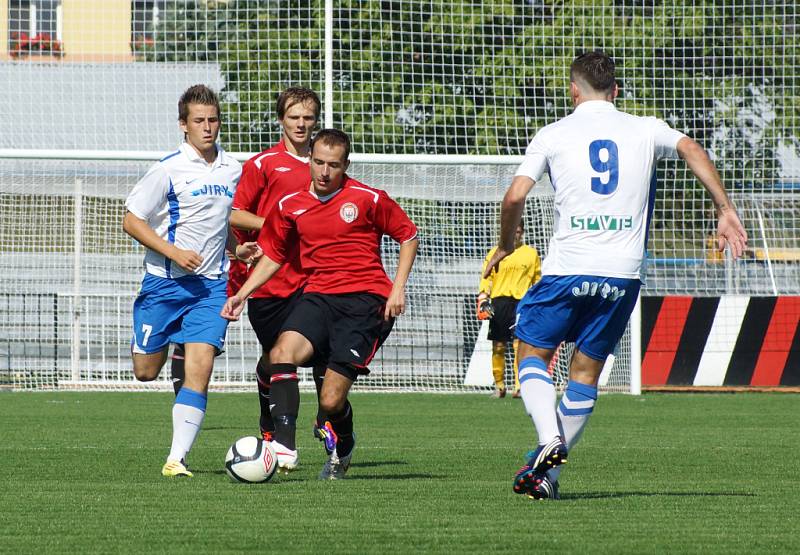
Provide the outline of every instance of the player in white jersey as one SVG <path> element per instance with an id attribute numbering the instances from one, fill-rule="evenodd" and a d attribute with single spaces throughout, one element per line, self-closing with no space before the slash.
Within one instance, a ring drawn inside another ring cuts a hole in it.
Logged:
<path id="1" fill-rule="evenodd" d="M 540 130 L 530 144 L 501 206 L 501 241 L 485 273 L 514 250 L 514 232 L 522 214 L 527 194 L 547 170 L 555 192 L 555 223 L 553 237 L 542 268 L 543 278 L 519 301 L 516 334 L 519 339 L 519 379 L 524 403 L 537 431 L 539 444 L 514 478 L 513 491 L 538 499 L 558 497 L 558 467 L 566 461 L 568 452 L 578 441 L 595 406 L 598 379 L 605 361 L 621 338 L 637 299 L 644 275 L 647 234 L 655 194 L 655 165 L 659 159 L 682 157 L 712 197 L 718 215 L 717 246 L 722 251 L 727 244 L 735 258 L 741 255 L 746 245 L 747 235 L 709 157 L 698 143 L 656 118 L 632 116 L 616 110 L 613 101 L 617 94 L 614 63 L 604 52 L 595 51 L 575 58 L 570 69 L 570 92 L 575 108 L 572 114 Z M 556 410 L 556 393 L 547 368 L 561 341 L 574 341 L 576 348 L 570 365 L 568 385 Z"/>
<path id="2" fill-rule="evenodd" d="M 228 263 L 226 248 L 247 259 L 258 254 L 254 244 L 237 245 L 228 227 L 233 196 L 241 173 L 241 165 L 216 144 L 220 126 L 219 102 L 215 93 L 203 85 L 196 85 L 185 91 L 179 102 L 179 121 L 186 141 L 177 150 L 156 163 L 134 187 L 127 199 L 123 229 L 146 248 L 144 280 L 134 305 L 134 336 L 132 343 L 134 375 L 139 381 L 151 381 L 157 377 L 166 359 L 170 341 L 186 345 L 185 382 L 175 399 L 173 410 L 173 433 L 172 446 L 162 471 L 164 476 L 191 476 L 184 462 L 203 421 L 207 400 L 207 390 L 215 356 L 223 347 L 228 322 L 218 315 L 225 300 Z"/>

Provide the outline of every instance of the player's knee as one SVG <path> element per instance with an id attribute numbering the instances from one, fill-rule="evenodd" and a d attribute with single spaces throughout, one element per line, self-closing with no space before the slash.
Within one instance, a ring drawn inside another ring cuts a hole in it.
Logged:
<path id="1" fill-rule="evenodd" d="M 146 363 L 137 363 L 134 359 L 134 366 L 133 370 L 135 378 L 139 381 L 145 382 L 152 381 L 158 376 L 160 367 L 154 367 L 154 365 Z"/>
<path id="2" fill-rule="evenodd" d="M 167 352 L 166 349 L 161 352 L 150 354 L 145 354 L 133 353 L 133 372 L 136 379 L 144 382 L 151 381 L 157 378 L 167 358 Z"/>
<path id="3" fill-rule="evenodd" d="M 571 365 L 569 372 L 569 379 L 586 385 L 597 386 L 602 369 L 602 366 L 591 367 Z"/>
<path id="4" fill-rule="evenodd" d="M 493 354 L 504 354 L 505 352 L 505 343 L 497 341 L 496 341 L 492 343 L 492 350 Z"/>
<path id="5" fill-rule="evenodd" d="M 319 403 L 319 408 L 324 412 L 328 414 L 335 414 L 341 412 L 344 408 L 346 401 L 346 397 L 339 396 L 338 392 L 332 392 L 323 390 L 320 396 Z"/>
<path id="6" fill-rule="evenodd" d="M 284 343 L 279 342 L 270 350 L 269 359 L 270 364 L 296 364 L 294 359 L 296 358 L 294 353 L 290 347 Z"/>
<path id="7" fill-rule="evenodd" d="M 604 365 L 604 361 L 597 360 L 590 357 L 579 351 L 574 355 L 569 368 L 569 379 L 588 385 L 596 386 Z"/>

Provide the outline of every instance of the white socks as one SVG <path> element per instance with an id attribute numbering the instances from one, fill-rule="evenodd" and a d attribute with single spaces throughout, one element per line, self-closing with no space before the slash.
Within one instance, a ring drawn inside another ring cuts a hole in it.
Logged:
<path id="1" fill-rule="evenodd" d="M 592 386 L 573 381 L 569 381 L 557 410 L 558 422 L 561 434 L 564 438 L 568 450 L 572 449 L 579 441 L 591 415 L 597 399 L 597 388 Z M 548 476 L 552 482 L 557 481 L 562 467 L 557 467 L 548 471 Z"/>
<path id="2" fill-rule="evenodd" d="M 172 412 L 173 424 L 173 433 L 172 444 L 168 460 L 183 461 L 190 450 L 199 432 L 204 418 L 207 401 L 207 395 L 189 389 L 183 386 L 176 397 Z"/>
<path id="3" fill-rule="evenodd" d="M 519 378 L 521 395 L 527 411 L 531 417 L 537 432 L 539 445 L 543 445 L 560 435 L 555 408 L 556 394 L 552 379 L 547 370 L 547 365 L 544 360 L 537 357 L 530 356 L 519 362 Z"/>

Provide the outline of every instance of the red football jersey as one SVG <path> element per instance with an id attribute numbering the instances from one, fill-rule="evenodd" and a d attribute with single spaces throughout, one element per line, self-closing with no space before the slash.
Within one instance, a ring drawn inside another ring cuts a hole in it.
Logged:
<path id="1" fill-rule="evenodd" d="M 304 291 L 331 294 L 354 293 L 372 293 L 388 298 L 393 284 L 383 268 L 380 249 L 382 237 L 385 233 L 401 244 L 417 237 L 417 228 L 400 206 L 383 191 L 371 188 L 345 175 L 344 186 L 331 198 L 323 203 L 307 186 L 303 191 L 284 196 L 269 214 L 259 234 L 258 242 L 266 255 L 276 262 L 285 262 L 290 255 L 293 236 L 299 237 L 301 265 L 309 277 Z"/>
<path id="2" fill-rule="evenodd" d="M 311 179 L 307 161 L 288 152 L 283 141 L 248 160 L 243 167 L 242 174 L 233 199 L 233 209 L 245 210 L 262 217 L 266 216 L 278 200 L 288 194 L 309 188 Z M 286 263 L 273 279 L 253 293 L 252 297 L 273 297 L 286 298 L 305 283 L 306 278 L 301 266 L 296 246 L 297 240 L 288 245 Z M 233 261 L 229 270 L 228 295 L 235 294 L 247 279 L 249 273 L 247 265 L 238 261 Z M 248 232 L 234 228 L 234 232 L 239 242 L 254 241 L 258 238 L 259 231 Z"/>

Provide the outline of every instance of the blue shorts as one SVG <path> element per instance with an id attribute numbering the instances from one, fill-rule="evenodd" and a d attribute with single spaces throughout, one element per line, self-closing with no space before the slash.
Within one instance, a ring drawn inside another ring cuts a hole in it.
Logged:
<path id="1" fill-rule="evenodd" d="M 517 309 L 516 336 L 527 344 L 540 348 L 555 349 L 562 341 L 575 342 L 576 348 L 586 355 L 596 360 L 603 361 L 612 353 L 623 334 L 636 302 L 641 284 L 638 279 L 629 279 L 582 275 L 561 276 L 547 275 L 534 285 L 519 302 Z"/>
<path id="2" fill-rule="evenodd" d="M 228 321 L 220 316 L 220 312 L 227 298 L 226 279 L 213 280 L 200 276 L 186 276 L 175 279 L 163 278 L 147 273 L 144 278 L 133 308 L 134 335 L 132 347 L 134 353 L 149 354 L 161 351 L 170 343 L 204 343 L 212 345 L 219 351 L 223 349 Z"/>

